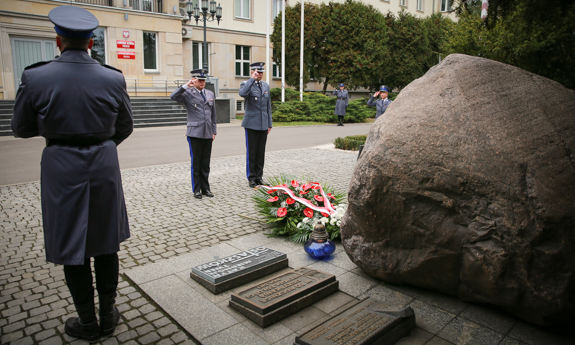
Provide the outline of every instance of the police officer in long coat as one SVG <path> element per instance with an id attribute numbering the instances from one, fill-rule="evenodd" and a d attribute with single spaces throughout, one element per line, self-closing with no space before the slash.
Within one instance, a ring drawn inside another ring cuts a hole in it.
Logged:
<path id="1" fill-rule="evenodd" d="M 251 188 L 264 184 L 262 179 L 265 155 L 265 148 L 268 135 L 272 128 L 272 118 L 270 89 L 268 84 L 262 80 L 265 62 L 257 62 L 250 65 L 251 71 L 251 78 L 247 81 L 241 83 L 240 88 L 239 95 L 245 99 L 245 111 L 242 125 L 245 129 L 246 139 L 246 174 Z"/>
<path id="2" fill-rule="evenodd" d="M 344 89 L 345 85 L 341 82 L 339 85 L 339 90 L 336 90 L 331 94 L 336 96 L 337 98 L 335 110 L 335 113 L 338 117 L 338 126 L 343 126 L 343 122 L 347 107 L 348 107 L 349 101 L 348 91 Z"/>
<path id="3" fill-rule="evenodd" d="M 392 102 L 388 97 L 389 89 L 386 85 L 380 86 L 380 90 L 370 97 L 367 103 L 368 106 L 376 106 L 376 114 L 375 119 L 376 119 L 385 112 L 387 108 Z M 376 99 L 379 94 L 380 98 Z"/>
<path id="4" fill-rule="evenodd" d="M 121 71 L 93 60 L 87 51 L 93 45 L 92 32 L 98 25 L 98 20 L 89 12 L 79 7 L 61 6 L 50 11 L 49 18 L 55 25 L 57 45 L 62 53 L 57 59 L 28 66 L 23 72 L 11 123 L 13 132 L 20 137 L 27 138 L 39 135 L 47 138 L 41 161 L 41 199 L 45 246 L 47 261 L 64 265 L 65 278 L 79 316 L 67 319 L 64 331 L 70 336 L 91 341 L 113 334 L 120 316 L 114 305 L 119 271 L 118 253 L 121 242 L 130 237 L 116 146 L 129 136 L 133 129 L 132 110 L 124 78 Z M 99 302 L 100 326 L 96 320 L 90 260 L 93 256 Z"/>
<path id="5" fill-rule="evenodd" d="M 210 163 L 212 147 L 212 143 L 216 136 L 217 131 L 215 102 L 215 98 L 213 92 L 205 88 L 208 71 L 204 69 L 191 70 L 192 79 L 180 87 L 171 94 L 171 98 L 179 103 L 184 104 L 187 110 L 187 128 L 186 135 L 190 149 L 191 163 L 191 181 L 195 199 L 201 199 L 203 195 L 210 197 L 214 196 L 210 189 L 209 181 Z"/>

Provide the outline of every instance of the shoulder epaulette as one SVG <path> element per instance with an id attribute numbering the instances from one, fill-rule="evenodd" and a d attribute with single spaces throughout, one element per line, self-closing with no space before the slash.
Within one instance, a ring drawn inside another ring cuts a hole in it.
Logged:
<path id="1" fill-rule="evenodd" d="M 118 72 L 123 73 L 122 70 L 116 68 L 112 66 L 106 64 L 102 64 L 102 66 L 103 66 L 110 69 L 114 70 Z"/>
<path id="2" fill-rule="evenodd" d="M 42 65 L 47 64 L 53 61 L 54 60 L 50 60 L 48 61 L 41 61 L 30 65 L 26 67 L 25 66 L 25 70 L 31 69 Z"/>

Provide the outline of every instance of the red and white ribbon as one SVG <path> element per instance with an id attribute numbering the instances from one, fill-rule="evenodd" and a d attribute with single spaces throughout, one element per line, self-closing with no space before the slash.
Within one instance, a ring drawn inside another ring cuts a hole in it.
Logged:
<path id="1" fill-rule="evenodd" d="M 269 190 L 280 190 L 288 194 L 291 198 L 300 203 L 316 211 L 326 213 L 331 215 L 331 214 L 335 213 L 335 210 L 331 204 L 328 197 L 323 190 L 320 183 L 314 182 L 309 182 L 310 187 L 315 186 L 319 187 L 320 194 L 321 194 L 324 200 L 324 206 L 322 207 L 315 205 L 307 199 L 300 197 L 296 196 L 292 190 L 287 187 L 283 186 L 276 186 L 272 187 L 261 185 L 259 187 Z"/>

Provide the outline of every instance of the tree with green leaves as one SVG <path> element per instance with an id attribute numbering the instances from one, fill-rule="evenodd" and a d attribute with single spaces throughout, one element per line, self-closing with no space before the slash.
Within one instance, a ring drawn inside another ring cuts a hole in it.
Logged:
<path id="1" fill-rule="evenodd" d="M 487 21 L 482 21 L 479 17 L 480 0 L 461 0 L 458 7 L 458 15 L 459 19 L 448 39 L 446 50 L 453 53 L 462 53 L 489 58 L 516 66 L 559 82 L 568 88 L 575 89 L 575 0 L 551 0 L 547 1 L 525 0 L 490 0 Z"/>
<path id="2" fill-rule="evenodd" d="M 317 80 L 324 83 L 324 94 L 328 85 L 335 86 L 340 83 L 345 83 L 347 88 L 352 89 L 363 87 L 373 89 L 380 83 L 380 76 L 388 73 L 388 63 L 389 55 L 386 31 L 383 15 L 371 6 L 356 1 L 348 0 L 344 3 L 333 3 L 317 5 L 306 3 L 304 7 L 305 14 L 304 27 L 304 84 L 308 83 L 312 77 Z M 299 86 L 300 36 L 300 3 L 286 8 L 286 84 L 293 86 Z M 274 31 L 270 38 L 274 47 L 281 47 L 281 16 L 277 16 L 274 23 Z M 274 62 L 281 64 L 281 50 L 276 48 L 273 58 Z"/>

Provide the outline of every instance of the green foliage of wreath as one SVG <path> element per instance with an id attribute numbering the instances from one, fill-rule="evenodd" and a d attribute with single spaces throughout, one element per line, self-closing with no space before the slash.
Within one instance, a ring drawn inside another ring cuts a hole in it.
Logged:
<path id="1" fill-rule="evenodd" d="M 309 238 L 314 226 L 318 222 L 323 222 L 332 240 L 339 238 L 341 218 L 347 206 L 342 204 L 345 194 L 337 192 L 330 186 L 319 183 L 336 212 L 332 214 L 327 214 L 312 210 L 307 206 L 291 198 L 286 192 L 277 190 L 269 191 L 260 187 L 253 197 L 258 213 L 264 218 L 267 223 L 272 225 L 272 232 L 267 236 L 288 236 L 291 241 L 298 243 L 305 243 Z M 283 186 L 289 188 L 296 196 L 306 199 L 314 205 L 321 207 L 325 206 L 325 201 L 317 201 L 322 199 L 320 189 L 315 189 L 309 184 L 317 181 L 306 179 L 297 179 L 292 176 L 281 175 L 268 178 L 269 186 Z"/>

